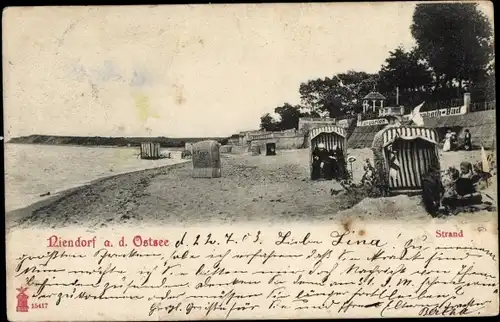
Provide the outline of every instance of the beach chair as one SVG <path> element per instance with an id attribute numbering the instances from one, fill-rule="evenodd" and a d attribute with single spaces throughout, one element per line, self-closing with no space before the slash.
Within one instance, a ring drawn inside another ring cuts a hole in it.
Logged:
<path id="1" fill-rule="evenodd" d="M 272 156 L 276 155 L 276 143 L 266 143 L 265 146 L 266 151 L 265 154 L 267 156 Z"/>
<path id="2" fill-rule="evenodd" d="M 375 171 L 377 172 L 388 192 L 394 194 L 406 194 L 421 193 L 423 186 L 423 176 L 431 169 L 440 169 L 440 164 L 438 146 L 439 141 L 437 132 L 433 129 L 424 127 L 404 126 L 389 126 L 376 133 L 372 145 L 373 158 Z"/>
<path id="3" fill-rule="evenodd" d="M 152 160 L 160 159 L 161 155 L 160 154 L 160 143 L 152 142 L 142 142 L 140 146 L 140 157 L 141 159 Z"/>
<path id="4" fill-rule="evenodd" d="M 261 154 L 261 148 L 259 144 L 251 142 L 253 143 L 250 146 L 250 151 L 252 156 L 257 156 Z"/>
<path id="5" fill-rule="evenodd" d="M 194 144 L 192 149 L 193 153 L 192 152 L 193 178 L 217 178 L 221 177 L 220 144 L 215 141 L 210 140 L 206 141 L 202 141 Z"/>
<path id="6" fill-rule="evenodd" d="M 326 150 L 331 150 L 335 147 L 340 147 L 344 151 L 344 155 L 346 155 L 347 146 L 346 141 L 346 132 L 344 128 L 337 126 L 330 125 L 328 126 L 313 128 L 308 131 L 309 152 L 310 168 L 310 176 L 312 180 L 316 179 L 313 169 L 313 151 L 317 148 L 318 144 L 322 143 L 325 147 Z M 322 170 L 320 173 L 320 178 L 324 176 Z"/>

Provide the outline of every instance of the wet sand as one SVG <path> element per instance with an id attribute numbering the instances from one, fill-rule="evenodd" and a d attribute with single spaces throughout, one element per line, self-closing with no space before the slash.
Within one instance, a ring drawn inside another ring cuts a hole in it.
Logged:
<path id="1" fill-rule="evenodd" d="M 389 198 L 369 199 L 360 199 L 342 192 L 332 197 L 329 189 L 341 190 L 340 184 L 332 181 L 312 182 L 309 178 L 309 162 L 307 150 L 278 151 L 277 156 L 252 156 L 247 153 L 222 154 L 222 177 L 209 179 L 191 178 L 191 163 L 179 164 L 125 174 L 103 179 L 82 187 L 73 189 L 38 204 L 6 214 L 6 228 L 19 227 L 39 227 L 56 228 L 74 226 L 97 228 L 119 225 L 130 226 L 150 226 L 154 225 L 169 226 L 195 226 L 213 224 L 228 224 L 254 221 L 263 224 L 274 223 L 343 221 L 351 217 L 367 220 L 423 220 L 432 218 L 424 211 L 419 197 L 398 196 Z M 362 173 L 362 160 L 372 155 L 369 149 L 349 151 L 359 160 L 353 166 L 356 181 Z M 471 219 L 485 221 L 496 220 L 496 213 L 486 212 L 479 214 L 459 214 L 464 220 Z M 459 165 L 461 151 L 443 156 L 442 166 Z M 470 158 L 475 159 L 478 155 L 469 153 Z"/>

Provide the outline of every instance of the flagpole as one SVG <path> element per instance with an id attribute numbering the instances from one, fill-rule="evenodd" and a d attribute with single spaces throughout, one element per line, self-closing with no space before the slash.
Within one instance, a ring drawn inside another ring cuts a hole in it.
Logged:
<path id="1" fill-rule="evenodd" d="M 396 107 L 400 106 L 399 105 L 399 86 L 396 86 Z"/>

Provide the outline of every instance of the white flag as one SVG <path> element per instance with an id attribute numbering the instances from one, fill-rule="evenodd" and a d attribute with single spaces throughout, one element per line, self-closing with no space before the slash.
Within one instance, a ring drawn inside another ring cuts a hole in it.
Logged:
<path id="1" fill-rule="evenodd" d="M 490 166 L 488 158 L 486 152 L 483 145 L 482 147 L 481 145 L 481 152 L 482 168 L 483 172 L 487 172 L 488 174 L 490 171 Z"/>
<path id="2" fill-rule="evenodd" d="M 418 126 L 424 126 L 424 121 L 421 115 L 420 114 L 420 109 L 424 104 L 424 102 L 414 108 L 411 114 L 411 118 L 410 120 Z"/>

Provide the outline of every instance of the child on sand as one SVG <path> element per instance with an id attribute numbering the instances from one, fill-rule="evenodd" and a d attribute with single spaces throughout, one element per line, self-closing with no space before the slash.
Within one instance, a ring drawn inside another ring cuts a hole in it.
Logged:
<path id="1" fill-rule="evenodd" d="M 364 173 L 361 179 L 361 183 L 364 184 L 370 184 L 372 183 L 375 170 L 370 161 L 371 160 L 367 158 L 363 167 Z"/>

